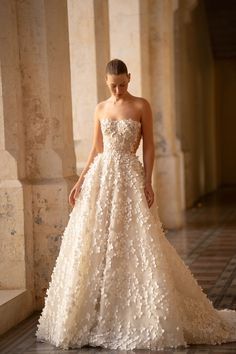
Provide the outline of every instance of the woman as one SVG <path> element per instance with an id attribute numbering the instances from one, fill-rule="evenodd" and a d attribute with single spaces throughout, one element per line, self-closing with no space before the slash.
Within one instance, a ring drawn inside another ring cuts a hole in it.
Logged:
<path id="1" fill-rule="evenodd" d="M 69 203 L 73 206 L 83 183 L 84 177 L 89 168 L 90 165 L 96 155 L 103 151 L 103 140 L 100 122 L 104 117 L 108 117 L 109 119 L 118 120 L 129 117 L 138 122 L 142 122 L 143 151 L 145 175 L 145 193 L 149 207 L 153 204 L 154 198 L 154 194 L 151 183 L 151 179 L 154 160 L 154 148 L 152 122 L 152 113 L 148 101 L 143 98 L 131 95 L 127 90 L 130 79 L 130 73 L 128 74 L 126 65 L 122 61 L 114 60 L 107 64 L 106 73 L 106 82 L 111 93 L 111 97 L 104 101 L 97 104 L 95 111 L 95 128 L 92 148 L 86 165 L 80 176 L 78 181 L 72 190 L 69 197 Z"/>
<path id="2" fill-rule="evenodd" d="M 154 156 L 152 118 L 151 108 L 147 100 L 131 95 L 127 90 L 130 77 L 125 63 L 115 58 L 106 65 L 106 81 L 111 93 L 110 97 L 96 106 L 93 145 L 86 165 L 78 181 L 70 192 L 69 201 L 74 207 L 62 239 L 60 250 L 52 275 L 36 335 L 39 341 L 47 341 L 60 348 L 77 348 L 87 345 L 121 350 L 144 349 L 158 350 L 166 348 L 184 346 L 191 344 L 216 344 L 236 340 L 236 312 L 228 309 L 216 310 L 176 251 L 165 237 L 158 214 L 151 182 Z M 143 166 L 136 154 L 141 138 L 143 139 Z"/>

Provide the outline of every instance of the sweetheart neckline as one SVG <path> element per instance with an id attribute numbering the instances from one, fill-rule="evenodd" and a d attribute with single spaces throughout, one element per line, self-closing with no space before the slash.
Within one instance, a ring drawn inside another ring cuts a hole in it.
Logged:
<path id="1" fill-rule="evenodd" d="M 125 120 L 129 121 L 132 121 L 141 125 L 141 122 L 133 119 L 132 118 L 116 119 L 111 119 L 107 117 L 100 119 L 100 122 L 107 120 L 113 122 L 127 121 Z"/>

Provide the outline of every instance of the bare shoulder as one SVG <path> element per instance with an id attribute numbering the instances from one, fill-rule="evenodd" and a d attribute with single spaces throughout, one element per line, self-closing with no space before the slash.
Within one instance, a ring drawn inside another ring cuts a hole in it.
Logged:
<path id="1" fill-rule="evenodd" d="M 96 121 L 99 121 L 102 115 L 103 109 L 104 111 L 105 101 L 100 101 L 102 102 L 98 102 L 95 107 L 94 113 L 94 117 Z"/>
<path id="2" fill-rule="evenodd" d="M 146 109 L 150 107 L 150 103 L 149 102 L 146 98 L 142 97 L 137 97 L 137 101 L 140 106 L 142 109 Z"/>
<path id="3" fill-rule="evenodd" d="M 95 108 L 95 109 L 97 112 L 101 112 L 104 108 L 106 104 L 106 100 L 103 101 L 99 102 L 98 102 Z"/>
<path id="4" fill-rule="evenodd" d="M 135 97 L 136 105 L 141 115 L 141 118 L 142 122 L 147 121 L 145 120 L 150 120 L 152 116 L 151 106 L 149 102 L 146 98 L 142 97 Z"/>
<path id="5" fill-rule="evenodd" d="M 98 102 L 95 108 L 95 116 L 96 116 L 98 120 L 102 119 L 103 113 L 105 108 L 107 104 L 107 100 L 103 100 L 105 101 Z"/>
<path id="6" fill-rule="evenodd" d="M 148 100 L 143 97 L 135 96 L 133 96 L 133 103 L 142 110 L 148 107 L 150 107 L 150 104 Z"/>

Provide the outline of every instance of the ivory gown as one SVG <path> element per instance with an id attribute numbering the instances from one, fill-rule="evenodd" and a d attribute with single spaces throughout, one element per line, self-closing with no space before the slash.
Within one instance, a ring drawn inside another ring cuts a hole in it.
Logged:
<path id="1" fill-rule="evenodd" d="M 36 331 L 37 341 L 48 342 L 63 349 L 78 348 L 85 345 L 124 350 L 141 349 L 160 350 L 164 348 L 182 346 L 186 347 L 190 344 L 214 344 L 232 341 L 236 341 L 236 311 L 227 309 L 217 310 L 198 284 L 190 270 L 166 238 L 158 214 L 156 202 L 149 209 L 144 192 L 144 167 L 136 154 L 141 138 L 141 123 L 130 118 L 115 120 L 105 118 L 100 121 L 103 137 L 104 151 L 96 156 L 85 176 L 81 191 L 76 201 L 63 235 L 59 254 L 56 261 L 45 297 L 45 304 L 40 316 Z"/>

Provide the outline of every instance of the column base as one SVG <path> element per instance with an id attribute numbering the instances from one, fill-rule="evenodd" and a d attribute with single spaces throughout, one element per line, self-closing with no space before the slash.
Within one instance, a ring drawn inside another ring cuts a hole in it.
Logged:
<path id="1" fill-rule="evenodd" d="M 3 319 L 0 323 L 0 335 L 1 335 L 26 318 L 35 311 L 34 306 L 34 300 L 32 292 L 28 290 L 24 289 L 0 289 L 0 318 Z"/>

